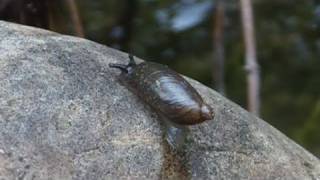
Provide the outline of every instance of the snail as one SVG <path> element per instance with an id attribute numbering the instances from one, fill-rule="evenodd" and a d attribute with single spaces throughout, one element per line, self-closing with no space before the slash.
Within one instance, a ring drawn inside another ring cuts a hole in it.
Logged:
<path id="1" fill-rule="evenodd" d="M 157 63 L 149 62 L 143 62 L 137 65 L 133 56 L 129 55 L 130 62 L 126 65 L 109 63 L 109 68 L 119 68 L 122 72 L 120 76 L 130 88 L 132 90 L 144 101 L 152 107 L 156 112 L 159 115 L 165 119 L 165 123 L 168 127 L 167 132 L 167 141 L 172 145 L 178 145 L 182 143 L 188 130 L 187 126 L 201 123 L 207 120 L 212 120 L 214 116 L 212 108 L 205 103 L 197 91 L 180 75 L 166 66 Z"/>

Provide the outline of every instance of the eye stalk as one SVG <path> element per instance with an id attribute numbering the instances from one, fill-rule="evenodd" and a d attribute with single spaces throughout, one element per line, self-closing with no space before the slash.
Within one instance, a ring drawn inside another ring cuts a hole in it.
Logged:
<path id="1" fill-rule="evenodd" d="M 129 54 L 129 58 L 130 60 L 128 64 L 127 65 L 123 64 L 110 63 L 109 66 L 111 68 L 115 68 L 119 69 L 124 73 L 128 73 L 132 67 L 136 66 L 137 65 L 135 61 L 134 62 L 134 58 L 133 55 Z"/>
<path id="2" fill-rule="evenodd" d="M 128 73 L 128 66 L 123 64 L 119 64 L 111 63 L 109 65 L 110 68 L 116 68 L 121 70 L 122 72 L 127 73 Z"/>

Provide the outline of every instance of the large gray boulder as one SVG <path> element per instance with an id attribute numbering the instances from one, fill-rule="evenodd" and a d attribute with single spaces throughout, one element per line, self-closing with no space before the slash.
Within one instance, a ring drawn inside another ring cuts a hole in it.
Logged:
<path id="1" fill-rule="evenodd" d="M 213 107 L 216 114 L 215 120 L 191 127 L 186 146 L 181 150 L 177 151 L 168 146 L 164 138 L 164 130 L 160 118 L 134 94 L 127 90 L 117 79 L 118 71 L 107 67 L 109 62 L 127 63 L 127 54 L 87 40 L 58 34 L 34 28 L 4 22 L 0 22 L 0 179 L 131 179 L 320 179 L 320 163 L 317 158 L 262 120 L 254 116 L 209 88 L 193 80 L 188 79 L 201 94 L 207 103 Z"/>

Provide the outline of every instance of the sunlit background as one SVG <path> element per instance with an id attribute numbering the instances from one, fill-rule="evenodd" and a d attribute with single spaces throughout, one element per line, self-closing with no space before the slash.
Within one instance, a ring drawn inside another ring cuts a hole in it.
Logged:
<path id="1" fill-rule="evenodd" d="M 217 1 L 209 0 L 77 0 L 0 0 L 0 19 L 48 29 L 64 34 L 68 34 L 83 37 L 135 55 L 146 60 L 159 62 L 168 65 L 178 72 L 193 78 L 214 89 L 218 89 L 217 84 L 214 80 L 218 70 L 215 64 L 216 46 L 222 47 L 224 52 L 222 57 L 224 66 L 223 80 L 225 96 L 242 106 L 247 108 L 247 86 L 245 66 L 245 48 L 241 15 L 241 8 L 239 0 L 231 0 L 224 2 L 222 17 L 217 11 Z M 319 157 L 320 157 L 320 0 L 252 0 L 256 47 L 258 64 L 260 65 L 260 79 L 261 111 L 259 116 Z M 222 36 L 219 41 L 215 34 Z"/>

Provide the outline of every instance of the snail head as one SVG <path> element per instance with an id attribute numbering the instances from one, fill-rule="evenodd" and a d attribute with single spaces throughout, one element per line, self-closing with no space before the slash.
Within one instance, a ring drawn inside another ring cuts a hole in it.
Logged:
<path id="1" fill-rule="evenodd" d="M 111 63 L 109 63 L 109 67 L 112 68 L 116 68 L 120 69 L 123 73 L 129 73 L 132 68 L 137 65 L 135 61 L 134 62 L 134 58 L 133 55 L 129 54 L 129 58 L 130 60 L 128 64 L 127 65 L 123 64 Z"/>

